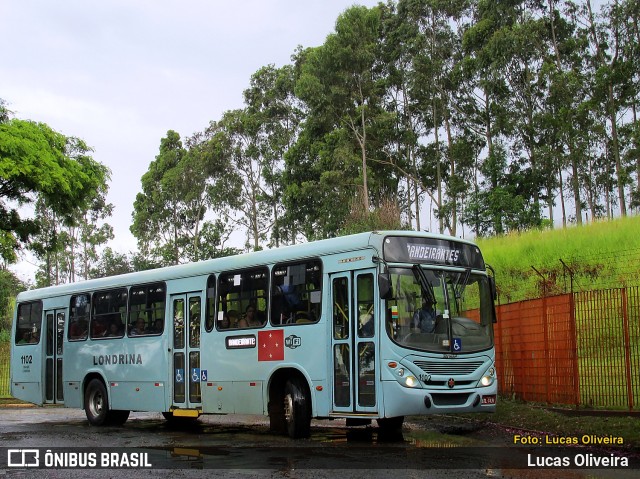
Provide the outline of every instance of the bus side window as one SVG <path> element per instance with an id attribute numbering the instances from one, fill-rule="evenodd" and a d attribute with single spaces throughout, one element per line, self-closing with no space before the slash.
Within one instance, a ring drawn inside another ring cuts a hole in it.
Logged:
<path id="1" fill-rule="evenodd" d="M 205 328 L 208 333 L 213 330 L 216 321 L 215 300 L 215 275 L 210 275 L 207 280 L 206 301 L 205 307 L 206 309 L 206 319 Z"/>
<path id="2" fill-rule="evenodd" d="M 15 344 L 21 345 L 24 344 L 39 344 L 42 320 L 42 302 L 33 302 L 18 305 L 18 321 L 16 327 L 16 331 Z"/>
<path id="3" fill-rule="evenodd" d="M 89 306 L 91 301 L 90 294 L 80 294 L 71 297 L 69 321 L 68 338 L 70 340 L 83 340 L 87 338 L 90 312 Z"/>
<path id="4" fill-rule="evenodd" d="M 128 316 L 128 334 L 130 337 L 152 335 L 161 335 L 164 331 L 164 318 L 165 314 L 166 290 L 164 283 L 149 284 L 151 285 L 131 286 L 129 297 Z"/>
<path id="5" fill-rule="evenodd" d="M 321 262 L 316 259 L 296 263 L 282 264 L 275 265 L 272 272 L 271 306 L 270 315 L 272 324 L 277 325 L 300 324 L 314 323 L 320 320 L 321 312 Z"/>
<path id="6" fill-rule="evenodd" d="M 229 329 L 234 328 L 230 312 L 234 311 L 242 315 L 238 319 L 236 328 L 262 328 L 266 322 L 266 315 L 268 311 L 269 293 L 268 288 L 269 276 L 267 267 L 261 267 L 247 270 L 224 273 L 219 276 L 218 299 L 218 315 L 220 320 L 218 329 L 223 329 L 225 312 L 229 321 Z"/>

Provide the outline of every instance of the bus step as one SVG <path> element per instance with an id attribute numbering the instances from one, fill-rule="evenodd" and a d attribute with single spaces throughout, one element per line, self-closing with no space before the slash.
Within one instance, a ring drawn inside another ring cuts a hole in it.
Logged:
<path id="1" fill-rule="evenodd" d="M 199 417 L 200 413 L 200 411 L 196 409 L 175 409 L 171 411 L 174 417 L 190 417 L 195 418 Z"/>

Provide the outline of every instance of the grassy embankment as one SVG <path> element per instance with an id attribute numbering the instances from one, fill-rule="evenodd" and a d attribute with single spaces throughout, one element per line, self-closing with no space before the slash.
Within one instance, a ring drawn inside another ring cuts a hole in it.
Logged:
<path id="1" fill-rule="evenodd" d="M 570 290 L 570 274 L 561 263 L 560 258 L 570 268 L 574 277 L 574 291 L 613 288 L 640 284 L 640 215 L 609 221 L 601 221 L 578 227 L 508 234 L 504 236 L 477 240 L 487 262 L 495 269 L 500 295 L 500 303 L 507 303 L 541 296 L 543 280 L 534 270 L 532 265 L 544 276 L 548 296 Z"/>

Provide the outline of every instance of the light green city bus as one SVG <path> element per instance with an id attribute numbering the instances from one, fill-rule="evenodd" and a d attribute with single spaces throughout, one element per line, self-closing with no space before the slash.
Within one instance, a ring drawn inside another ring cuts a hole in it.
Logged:
<path id="1" fill-rule="evenodd" d="M 168 420 L 198 417 L 203 414 L 244 414 L 269 415 L 271 429 L 297 438 L 309 436 L 311 419 L 347 418 L 347 425 L 367 424 L 376 419 L 381 430 L 399 429 L 408 414 L 495 412 L 497 393 L 493 331 L 495 286 L 477 246 L 468 241 L 435 234 L 404 231 L 380 231 L 360 234 L 194 263 L 27 291 L 18 295 L 12 331 L 11 392 L 14 397 L 36 404 L 55 404 L 84 409 L 91 425 L 124 424 L 131 411 L 161 412 Z"/>

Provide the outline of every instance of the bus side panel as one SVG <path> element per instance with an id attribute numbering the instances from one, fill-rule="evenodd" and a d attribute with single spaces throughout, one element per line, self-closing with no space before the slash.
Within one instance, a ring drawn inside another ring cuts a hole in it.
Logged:
<path id="1" fill-rule="evenodd" d="M 312 396 L 313 416 L 327 416 L 329 412 L 330 400 L 327 384 L 327 356 L 326 323 L 324 319 L 317 323 L 254 329 L 236 330 L 225 332 L 214 330 L 203 335 L 202 350 L 202 368 L 208 371 L 208 381 L 202 384 L 203 400 L 203 413 L 212 413 L 266 414 L 269 397 L 267 382 L 276 371 L 283 368 L 300 371 L 307 379 Z M 259 349 L 265 345 L 259 342 L 260 336 L 272 332 L 282 338 L 284 344 L 278 344 L 283 359 L 267 360 L 259 358 Z M 252 336 L 256 338 L 256 347 L 244 349 L 226 349 L 226 337 L 245 337 Z M 316 392 L 315 386 L 322 386 L 323 392 Z"/>
<path id="2" fill-rule="evenodd" d="M 165 382 L 136 382 L 132 381 L 124 382 L 114 382 L 112 381 L 109 388 L 111 400 L 111 409 L 120 410 L 133 410 L 162 412 L 168 409 L 165 402 L 166 392 Z"/>
<path id="3" fill-rule="evenodd" d="M 43 357 L 42 352 L 43 342 L 41 339 L 40 344 L 27 344 L 17 345 L 13 344 L 14 337 L 12 337 L 11 378 L 11 395 L 18 399 L 39 405 L 43 404 L 44 397 L 42 388 L 43 380 L 43 374 L 42 367 Z"/>
<path id="4" fill-rule="evenodd" d="M 109 396 L 110 409 L 164 412 L 168 410 L 167 399 L 168 390 L 167 377 L 166 340 L 164 336 L 144 336 L 146 337 L 104 339 L 83 341 L 78 343 L 70 343 L 69 350 L 76 346 L 75 365 L 68 360 L 66 362 L 67 383 L 78 382 L 83 385 L 88 374 L 97 372 L 104 380 Z M 85 391 L 81 391 L 80 401 Z"/>
<path id="5" fill-rule="evenodd" d="M 202 384 L 202 400 L 203 412 L 214 414 L 233 414 L 235 411 L 235 398 L 233 392 L 232 381 L 209 381 Z"/>
<path id="6" fill-rule="evenodd" d="M 83 408 L 83 396 L 81 388 L 82 383 L 79 381 L 65 381 L 63 385 L 65 402 L 65 407 L 74 408 Z"/>
<path id="7" fill-rule="evenodd" d="M 263 404 L 263 381 L 238 381 L 233 383 L 233 390 L 235 398 L 235 413 L 257 414 L 261 415 L 265 412 Z"/>

